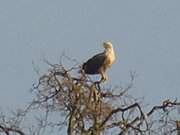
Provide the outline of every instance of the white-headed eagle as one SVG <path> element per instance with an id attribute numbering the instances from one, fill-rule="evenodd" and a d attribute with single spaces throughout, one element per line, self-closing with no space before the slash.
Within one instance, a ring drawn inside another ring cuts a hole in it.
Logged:
<path id="1" fill-rule="evenodd" d="M 89 74 L 100 74 L 101 76 L 101 80 L 99 81 L 105 81 L 109 78 L 108 77 L 106 74 L 106 70 L 114 63 L 115 59 L 115 54 L 112 43 L 110 42 L 104 42 L 103 44 L 104 50 L 105 48 L 104 52 L 98 54 L 94 56 L 88 60 L 83 64 L 82 68 L 84 71 L 84 73 Z"/>

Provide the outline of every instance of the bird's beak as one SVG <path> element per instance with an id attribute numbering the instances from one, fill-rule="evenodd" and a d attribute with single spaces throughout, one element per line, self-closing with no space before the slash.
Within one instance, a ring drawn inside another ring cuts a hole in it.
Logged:
<path id="1" fill-rule="evenodd" d="M 107 44 L 105 43 L 103 43 L 103 46 L 106 50 L 107 48 Z"/>

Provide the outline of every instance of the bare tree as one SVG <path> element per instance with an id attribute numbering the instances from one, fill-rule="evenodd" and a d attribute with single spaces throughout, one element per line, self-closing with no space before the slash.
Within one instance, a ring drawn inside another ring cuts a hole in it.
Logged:
<path id="1" fill-rule="evenodd" d="M 134 74 L 130 74 L 130 82 L 128 86 L 124 88 L 123 87 L 115 88 L 107 88 L 102 86 L 100 82 L 91 80 L 88 76 L 84 74 L 80 67 L 68 69 L 63 66 L 63 64 L 52 64 L 48 63 L 51 67 L 47 72 L 38 79 L 38 84 L 33 86 L 34 99 L 30 105 L 25 110 L 17 111 L 13 121 L 16 124 L 12 124 L 12 120 L 6 120 L 1 113 L 0 126 L 0 132 L 9 135 L 12 133 L 23 135 L 38 135 L 43 134 L 48 131 L 52 132 L 62 130 L 63 126 L 67 131 L 68 135 L 117 135 L 159 135 L 166 135 L 175 134 L 180 135 L 179 112 L 178 108 L 180 104 L 177 99 L 172 100 L 168 99 L 164 100 L 161 104 L 148 109 L 143 103 L 144 99 L 137 99 L 128 94 L 128 90 L 133 86 Z M 36 118 L 36 127 L 23 127 L 26 122 L 25 118 L 29 116 L 29 112 L 33 113 L 38 111 L 41 115 L 41 118 Z M 78 74 L 73 72 L 77 72 L 77 70 L 81 70 Z"/>

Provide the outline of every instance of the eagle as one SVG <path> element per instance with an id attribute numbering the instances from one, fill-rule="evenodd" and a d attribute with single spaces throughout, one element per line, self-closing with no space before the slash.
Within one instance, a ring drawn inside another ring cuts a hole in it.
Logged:
<path id="1" fill-rule="evenodd" d="M 115 60 L 115 54 L 113 46 L 111 42 L 105 42 L 103 43 L 104 51 L 101 53 L 97 54 L 91 58 L 86 61 L 82 66 L 82 68 L 85 74 L 91 74 L 89 75 L 99 74 L 101 75 L 101 79 L 100 82 L 103 81 L 109 80 L 108 79 L 108 77 L 106 73 L 107 69 L 111 67 L 112 63 L 113 64 Z"/>

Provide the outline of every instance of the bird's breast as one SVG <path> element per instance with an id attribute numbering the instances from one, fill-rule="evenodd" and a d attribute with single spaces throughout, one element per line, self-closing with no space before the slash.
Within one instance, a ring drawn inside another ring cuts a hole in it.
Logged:
<path id="1" fill-rule="evenodd" d="M 109 66 L 108 67 L 112 65 L 114 63 L 115 59 L 115 57 L 113 53 L 107 53 L 106 56 L 105 65 Z"/>

